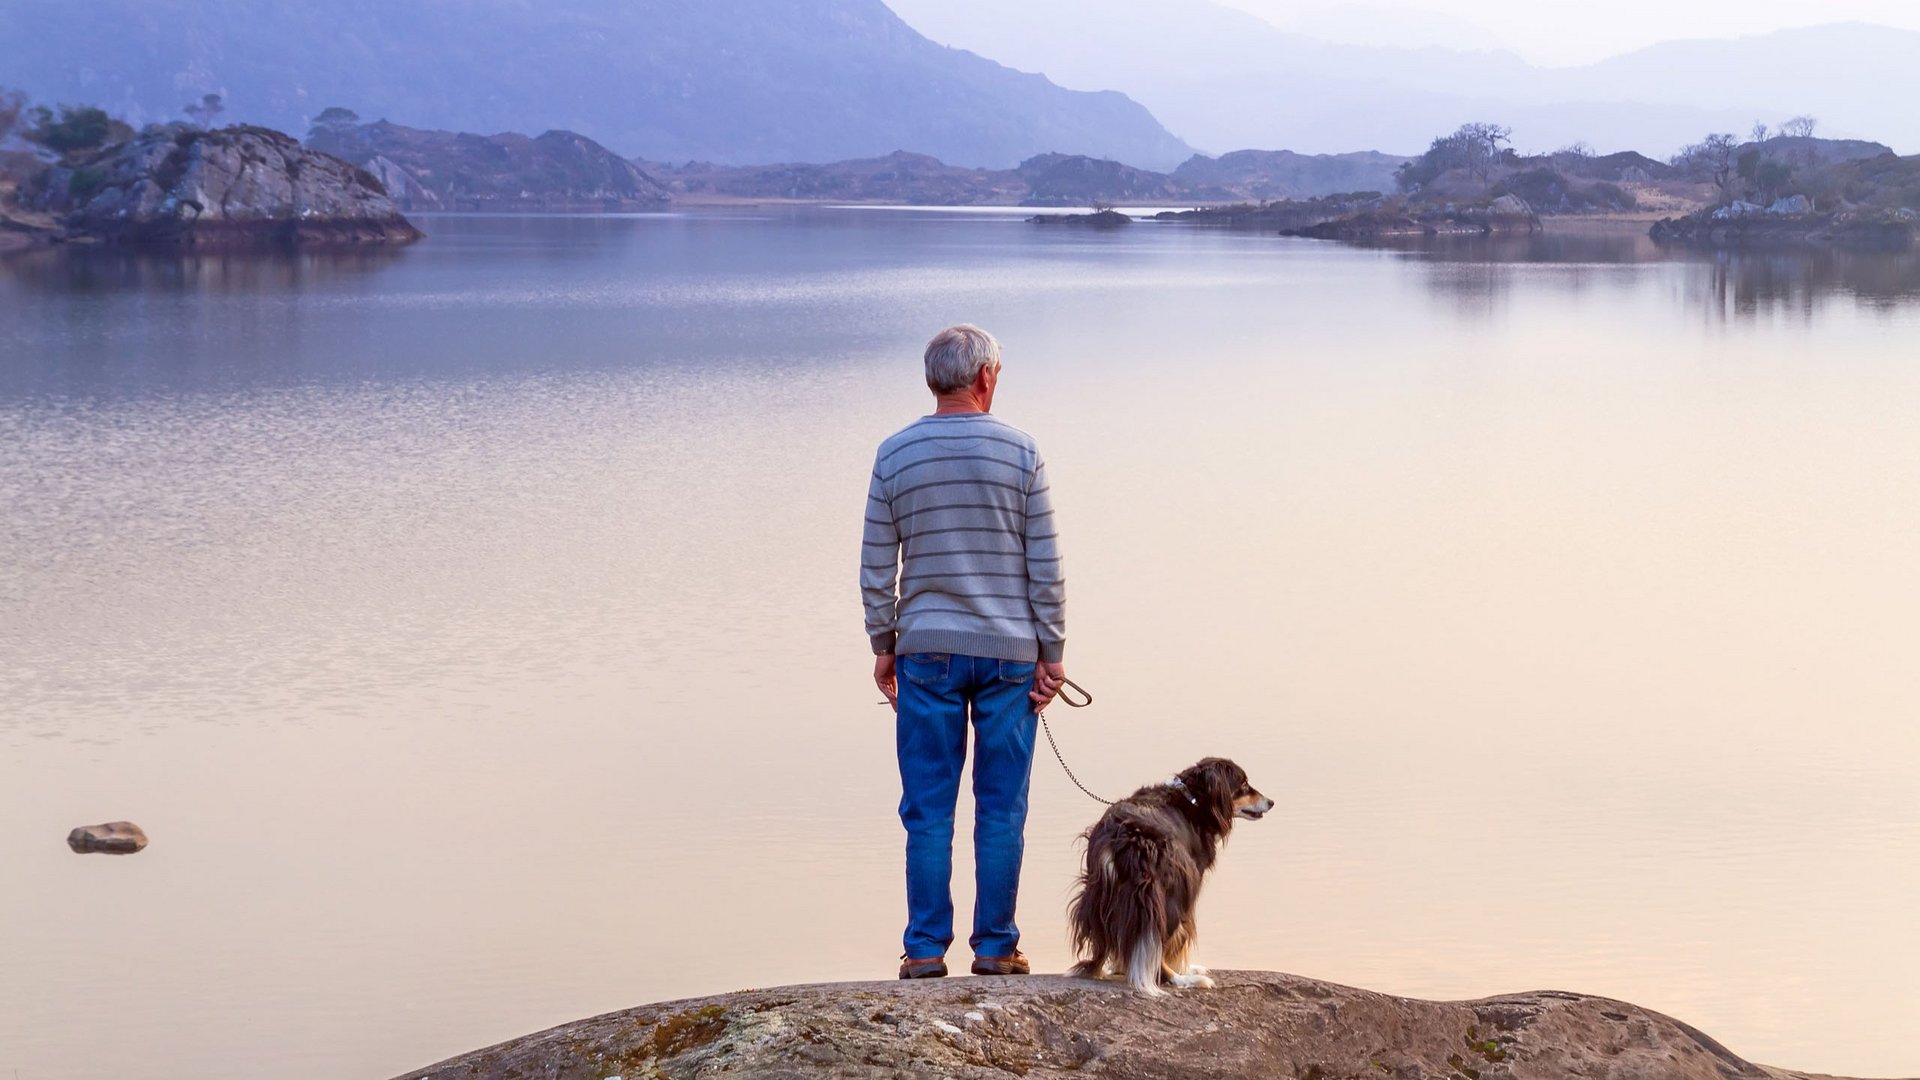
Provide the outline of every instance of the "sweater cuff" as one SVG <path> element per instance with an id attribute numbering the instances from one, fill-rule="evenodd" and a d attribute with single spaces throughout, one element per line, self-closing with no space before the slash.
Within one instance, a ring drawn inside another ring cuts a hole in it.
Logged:
<path id="1" fill-rule="evenodd" d="M 1039 659 L 1044 662 L 1055 663 L 1062 662 L 1064 654 L 1064 641 L 1039 641 Z"/>
<path id="2" fill-rule="evenodd" d="M 889 655 L 895 653 L 896 633 L 892 631 L 887 631 L 882 633 L 869 635 L 874 655 Z"/>

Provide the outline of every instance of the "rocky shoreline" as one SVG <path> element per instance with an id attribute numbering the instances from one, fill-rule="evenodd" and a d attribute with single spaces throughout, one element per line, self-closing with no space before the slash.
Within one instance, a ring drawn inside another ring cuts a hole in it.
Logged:
<path id="1" fill-rule="evenodd" d="M 1583 994 L 1543 991 L 1461 1002 L 1412 1000 L 1279 973 L 1214 972 L 1219 988 L 1146 999 L 1118 985 L 1056 976 L 989 977 L 827 984 L 756 990 L 644 1006 L 567 1024 L 410 1072 L 401 1080 L 633 1080 L 703 1076 L 906 1078 L 911 1077 L 1099 1076 L 1163 1080 L 1200 1076 L 1342 1080 L 1832 1080 L 1823 1076 L 1752 1064 L 1688 1024 L 1630 1004 Z"/>
<path id="2" fill-rule="evenodd" d="M 1702 211 L 1684 217 L 1659 219 L 1650 229 L 1651 239 L 1663 244 L 1715 249 L 1835 247 L 1857 251 L 1901 252 L 1912 248 L 1920 221 L 1920 213 L 1907 209 L 1815 213 L 1803 198 L 1800 205 L 1788 210 L 1762 208 L 1743 203 Z"/>

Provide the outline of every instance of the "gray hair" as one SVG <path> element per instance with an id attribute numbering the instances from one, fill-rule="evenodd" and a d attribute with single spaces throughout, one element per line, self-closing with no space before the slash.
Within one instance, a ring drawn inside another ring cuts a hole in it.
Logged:
<path id="1" fill-rule="evenodd" d="M 1000 361 L 1000 346 L 991 334 L 971 324 L 959 324 L 942 330 L 929 342 L 924 355 L 926 379 L 929 388 L 936 393 L 952 393 L 970 386 L 983 368 Z"/>

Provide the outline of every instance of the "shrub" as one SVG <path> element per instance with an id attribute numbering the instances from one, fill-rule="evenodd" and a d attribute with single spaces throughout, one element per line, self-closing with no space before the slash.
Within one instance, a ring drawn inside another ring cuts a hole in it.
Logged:
<path id="1" fill-rule="evenodd" d="M 105 111 L 96 107 L 61 105 L 56 119 L 53 111 L 41 106 L 33 110 L 34 125 L 27 133 L 27 138 L 59 153 L 67 153 L 99 147 L 106 142 L 115 129 L 115 122 Z"/>

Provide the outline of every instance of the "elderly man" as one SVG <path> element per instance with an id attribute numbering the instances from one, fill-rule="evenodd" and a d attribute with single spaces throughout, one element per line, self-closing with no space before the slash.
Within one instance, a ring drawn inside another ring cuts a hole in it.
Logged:
<path id="1" fill-rule="evenodd" d="M 926 379 L 937 408 L 884 441 L 878 451 L 866 505 L 861 580 L 876 683 L 894 705 L 906 846 L 908 916 L 901 979 L 946 976 L 945 953 L 953 939 L 952 846 L 956 801 L 972 722 L 976 899 L 971 944 L 974 974 L 1027 974 L 1015 917 L 1037 712 L 1051 701 L 1064 680 L 1064 581 L 1044 464 L 1030 435 L 989 415 L 1002 365 L 997 341 L 977 326 L 958 325 L 939 332 L 924 351 Z"/>

